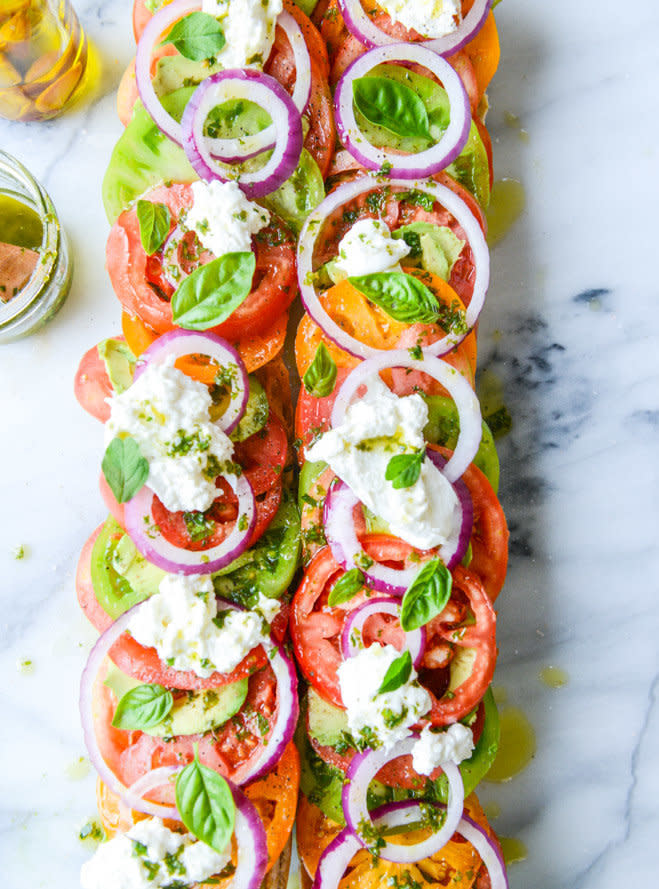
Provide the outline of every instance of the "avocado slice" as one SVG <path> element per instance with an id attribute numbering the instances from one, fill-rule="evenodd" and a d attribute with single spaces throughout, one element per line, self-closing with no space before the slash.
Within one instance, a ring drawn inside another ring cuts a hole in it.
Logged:
<path id="1" fill-rule="evenodd" d="M 249 375 L 249 394 L 244 413 L 235 429 L 230 435 L 231 440 L 235 442 L 241 442 L 258 432 L 266 425 L 269 417 L 269 405 L 267 396 L 261 384 L 254 376 Z"/>
<path id="2" fill-rule="evenodd" d="M 326 701 L 310 686 L 308 690 L 307 707 L 307 729 L 309 733 L 320 745 L 335 747 L 343 741 L 344 733 L 348 732 L 348 724 L 346 712 Z"/>
<path id="3" fill-rule="evenodd" d="M 99 356 L 104 362 L 107 374 L 115 393 L 119 394 L 125 391 L 132 385 L 136 359 L 131 350 L 124 341 L 114 338 L 109 338 L 98 344 L 97 348 Z"/>
<path id="4" fill-rule="evenodd" d="M 222 725 L 239 711 L 245 702 L 248 690 L 248 679 L 244 678 L 235 682 L 213 689 L 188 692 L 175 698 L 173 708 L 162 722 L 146 730 L 147 734 L 158 737 L 171 737 L 185 735 L 202 734 Z M 119 701 L 130 690 L 143 684 L 120 671 L 114 664 L 110 663 L 104 683 L 115 695 Z"/>

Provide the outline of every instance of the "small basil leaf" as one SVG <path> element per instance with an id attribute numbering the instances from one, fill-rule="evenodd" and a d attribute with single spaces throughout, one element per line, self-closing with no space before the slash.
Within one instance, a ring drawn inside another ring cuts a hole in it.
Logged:
<path id="1" fill-rule="evenodd" d="M 401 83 L 386 77 L 366 76 L 353 80 L 353 98 L 356 108 L 370 123 L 380 126 L 401 137 L 416 137 L 432 141 L 427 111 L 423 102 L 413 90 Z"/>
<path id="2" fill-rule="evenodd" d="M 220 854 L 224 852 L 231 838 L 235 823 L 235 805 L 231 791 L 225 779 L 216 772 L 200 763 L 195 749 L 195 759 L 179 773 L 176 783 L 176 804 L 182 821 L 189 831 Z"/>
<path id="3" fill-rule="evenodd" d="M 411 487 L 417 482 L 425 456 L 425 448 L 417 452 L 409 454 L 402 454 L 394 456 L 389 461 L 385 473 L 385 479 L 391 482 L 394 489 L 399 489 Z"/>
<path id="4" fill-rule="evenodd" d="M 184 328 L 194 330 L 205 330 L 221 323 L 231 315 L 250 293 L 255 267 L 255 255 L 251 252 L 233 252 L 225 254 L 198 268 L 185 279 L 174 294 L 171 302 L 174 322 Z"/>
<path id="5" fill-rule="evenodd" d="M 409 680 L 412 669 L 412 659 L 409 651 L 405 650 L 401 655 L 392 662 L 386 672 L 382 682 L 378 690 L 378 694 L 382 694 L 395 691 L 402 686 Z"/>
<path id="6" fill-rule="evenodd" d="M 119 503 L 124 503 L 132 499 L 143 486 L 149 476 L 149 464 L 142 454 L 136 441 L 129 436 L 125 438 L 115 437 L 107 447 L 102 462 L 102 469 L 104 476 L 114 495 Z"/>
<path id="7" fill-rule="evenodd" d="M 337 375 L 337 366 L 325 345 L 322 341 L 318 346 L 313 360 L 303 377 L 304 387 L 309 394 L 316 398 L 321 398 L 330 395 L 334 389 Z"/>
<path id="8" fill-rule="evenodd" d="M 222 27 L 216 18 L 209 14 L 197 11 L 191 13 L 178 21 L 160 45 L 172 44 L 183 57 L 194 61 L 201 61 L 212 58 L 223 49 L 226 41 Z"/>
<path id="9" fill-rule="evenodd" d="M 158 724 L 164 719 L 173 707 L 173 698 L 172 693 L 161 685 L 144 684 L 130 690 L 120 699 L 112 721 L 113 726 L 121 729 L 132 730 L 143 730 Z"/>
<path id="10" fill-rule="evenodd" d="M 346 572 L 334 585 L 328 597 L 328 605 L 331 607 L 349 601 L 363 588 L 365 579 L 362 571 L 358 568 L 353 568 Z"/>
<path id="11" fill-rule="evenodd" d="M 402 272 L 381 272 L 362 276 L 348 278 L 349 282 L 368 299 L 383 309 L 391 318 L 406 323 L 432 323 L 439 317 L 439 304 L 434 294 L 417 278 Z"/>
<path id="12" fill-rule="evenodd" d="M 141 243 L 147 255 L 153 255 L 162 245 L 167 237 L 170 227 L 170 210 L 165 204 L 152 202 L 141 199 L 137 202 L 136 211 L 140 232 Z"/>
<path id="13" fill-rule="evenodd" d="M 422 627 L 443 611 L 450 597 L 452 585 L 452 578 L 449 571 L 438 557 L 428 562 L 423 566 L 410 586 L 405 593 L 402 601 L 400 621 L 402 627 L 406 632 Z"/>

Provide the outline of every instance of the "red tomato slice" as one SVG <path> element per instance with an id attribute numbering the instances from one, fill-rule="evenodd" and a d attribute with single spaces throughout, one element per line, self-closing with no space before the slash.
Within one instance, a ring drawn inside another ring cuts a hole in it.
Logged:
<path id="1" fill-rule="evenodd" d="M 490 599 L 494 602 L 503 587 L 507 573 L 509 533 L 504 512 L 495 492 L 483 472 L 472 463 L 462 477 L 470 493 L 474 509 L 474 524 L 471 538 L 472 556 L 468 569 L 479 577 Z M 429 445 L 447 458 L 453 453 L 448 449 Z"/>
<path id="2" fill-rule="evenodd" d="M 330 418 L 339 388 L 349 373 L 350 368 L 338 368 L 335 388 L 331 394 L 323 398 L 315 398 L 307 392 L 302 384 L 300 390 L 295 415 L 295 434 L 305 447 L 310 445 L 316 437 L 330 429 Z M 302 447 L 297 454 L 301 465 L 304 461 L 304 451 Z"/>
<path id="3" fill-rule="evenodd" d="M 312 55 L 310 68 L 311 74 L 311 91 L 307 114 L 310 127 L 305 139 L 304 145 L 318 165 L 324 178 L 327 174 L 335 148 L 336 139 L 331 92 L 326 77 Z M 293 92 L 296 78 L 296 74 L 292 51 L 283 31 L 277 29 L 273 49 L 263 70 L 277 79 L 289 93 Z M 314 28 L 310 22 L 309 27 Z"/>
<path id="4" fill-rule="evenodd" d="M 161 276 L 161 258 L 158 254 L 148 257 L 142 248 L 136 210 L 133 206 L 121 214 L 111 229 L 106 248 L 106 257 L 108 272 L 116 294 L 128 314 L 139 316 L 147 325 L 160 334 L 175 328 L 170 301 L 174 289 Z M 274 216 L 269 226 L 252 239 L 252 246 L 257 260 L 252 291 L 241 305 L 223 322 L 209 330 L 231 341 L 264 331 L 273 324 L 294 299 L 297 289 L 295 274 L 295 244 L 292 234 Z M 168 205 L 172 218 L 171 229 L 175 227 L 180 210 L 189 208 L 192 203 L 192 191 L 189 185 L 156 186 L 148 194 L 148 200 Z"/>
<path id="5" fill-rule="evenodd" d="M 267 657 L 263 649 L 259 646 L 249 653 L 230 674 L 215 673 L 207 678 L 200 677 L 192 671 L 179 671 L 165 665 L 159 657 L 155 648 L 143 646 L 130 636 L 123 634 L 110 649 L 110 657 L 119 669 L 146 684 L 159 684 L 167 687 L 188 690 L 197 690 L 219 687 L 249 676 L 267 663 Z"/>
<path id="6" fill-rule="evenodd" d="M 459 566 L 453 573 L 453 590 L 447 608 L 427 625 L 427 645 L 419 676 L 421 682 L 433 696 L 433 706 L 428 718 L 435 725 L 449 724 L 468 714 L 481 700 L 491 681 L 496 661 L 495 627 L 496 617 L 490 601 L 478 577 Z M 340 637 L 347 614 L 368 598 L 368 589 L 342 605 L 331 608 L 327 605 L 327 598 L 335 581 L 343 574 L 327 546 L 312 559 L 293 601 L 290 622 L 290 630 L 296 656 L 303 674 L 321 695 L 336 706 L 342 706 L 337 670 L 341 662 Z M 410 555 L 412 548 L 395 538 L 382 535 L 366 535 L 362 540 L 365 551 L 378 562 L 400 566 Z M 373 629 L 364 631 L 379 641 L 393 640 L 401 630 L 383 615 L 371 618 Z"/>
<path id="7" fill-rule="evenodd" d="M 239 713 L 222 726 L 204 735 L 179 736 L 171 740 L 154 737 L 139 731 L 130 731 L 114 728 L 111 724 L 117 702 L 113 692 L 102 683 L 103 669 L 95 682 L 93 706 L 94 728 L 102 755 L 107 764 L 124 785 L 129 786 L 153 768 L 170 765 L 184 765 L 194 759 L 194 746 L 198 745 L 199 761 L 238 784 L 243 780 L 251 764 L 261 752 L 263 744 L 258 722 L 265 718 L 270 725 L 276 711 L 276 679 L 267 661 L 266 666 L 250 676 L 248 694 L 245 704 Z M 172 804 L 174 789 L 172 784 L 171 788 L 161 788 L 149 796 L 151 800 Z M 172 688 L 182 688 L 178 678 Z"/>
<path id="8" fill-rule="evenodd" d="M 110 415 L 110 408 L 106 400 L 114 391 L 106 369 L 105 363 L 99 355 L 97 344 L 84 353 L 77 370 L 74 380 L 74 394 L 80 405 L 89 413 L 102 422 L 106 422 Z M 123 336 L 114 336 L 115 339 L 125 340 Z"/>
<path id="9" fill-rule="evenodd" d="M 271 414 L 265 427 L 254 435 L 236 445 L 234 453 L 235 459 L 243 468 L 245 476 L 249 481 L 256 499 L 256 522 L 249 545 L 253 545 L 263 534 L 274 517 L 280 505 L 282 493 L 282 476 L 288 453 L 288 443 L 285 428 L 275 412 Z M 216 484 L 221 493 L 204 515 L 215 524 L 210 537 L 194 541 L 189 534 L 184 511 L 169 511 L 157 496 L 153 499 L 152 516 L 164 537 L 173 545 L 195 551 L 201 551 L 220 544 L 231 531 L 237 517 L 237 499 L 226 482 L 219 476 Z M 99 479 L 99 486 L 106 505 L 113 516 L 125 529 L 124 505 L 118 503 L 102 473 Z"/>

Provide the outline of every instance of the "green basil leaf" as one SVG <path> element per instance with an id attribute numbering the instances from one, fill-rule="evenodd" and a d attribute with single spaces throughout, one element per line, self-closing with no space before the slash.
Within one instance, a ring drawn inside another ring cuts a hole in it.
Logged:
<path id="1" fill-rule="evenodd" d="M 136 211 L 140 232 L 141 243 L 147 255 L 153 255 L 162 245 L 167 237 L 170 227 L 170 210 L 165 204 L 152 202 L 141 199 L 137 202 Z"/>
<path id="2" fill-rule="evenodd" d="M 164 719 L 173 707 L 173 696 L 169 690 L 160 685 L 144 684 L 130 690 L 120 699 L 112 721 L 113 726 L 121 729 L 132 730 L 143 730 L 158 724 Z"/>
<path id="3" fill-rule="evenodd" d="M 199 762 L 195 747 L 195 759 L 179 773 L 176 783 L 176 804 L 182 821 L 189 831 L 220 854 L 224 852 L 232 836 L 235 823 L 235 805 L 229 785 L 221 775 Z"/>
<path id="4" fill-rule="evenodd" d="M 414 453 L 396 455 L 389 460 L 385 473 L 385 479 L 391 482 L 394 489 L 399 489 L 411 487 L 417 482 L 426 453 L 424 448 Z"/>
<path id="5" fill-rule="evenodd" d="M 382 682 L 378 690 L 378 694 L 393 692 L 402 686 L 409 680 L 412 670 L 412 659 L 409 651 L 405 650 L 401 655 L 392 662 L 386 672 Z"/>
<path id="6" fill-rule="evenodd" d="M 410 586 L 405 593 L 402 601 L 400 621 L 402 627 L 406 632 L 423 626 L 443 611 L 450 597 L 452 585 L 452 578 L 449 571 L 439 558 L 434 558 L 423 566 Z"/>
<path id="7" fill-rule="evenodd" d="M 423 102 L 412 89 L 399 82 L 384 77 L 366 76 L 353 80 L 353 98 L 356 108 L 370 123 L 380 126 L 401 137 L 419 137 L 432 141 L 429 126 L 428 113 Z"/>
<path id="8" fill-rule="evenodd" d="M 316 398 L 321 398 L 330 395 L 334 389 L 337 375 L 337 366 L 325 345 L 322 341 L 318 346 L 313 360 L 303 377 L 304 387 L 309 394 Z"/>
<path id="9" fill-rule="evenodd" d="M 102 469 L 104 476 L 114 495 L 119 503 L 124 503 L 132 499 L 143 486 L 149 476 L 149 466 L 148 462 L 141 452 L 139 446 L 135 440 L 129 436 L 125 438 L 115 437 L 107 447 L 102 462 Z"/>
<path id="10" fill-rule="evenodd" d="M 233 252 L 225 254 L 198 268 L 185 279 L 174 294 L 171 302 L 174 322 L 184 328 L 194 330 L 205 330 L 221 323 L 231 315 L 250 293 L 255 269 L 255 255 L 251 252 Z"/>
<path id="11" fill-rule="evenodd" d="M 365 579 L 362 571 L 358 568 L 353 568 L 346 572 L 334 585 L 328 597 L 328 605 L 331 607 L 349 601 L 363 588 Z"/>
<path id="12" fill-rule="evenodd" d="M 192 12 L 177 22 L 160 45 L 172 44 L 183 57 L 195 61 L 202 61 L 213 57 L 222 50 L 226 42 L 222 26 L 214 16 L 201 12 Z"/>
<path id="13" fill-rule="evenodd" d="M 402 272 L 382 272 L 378 273 L 348 278 L 349 282 L 368 299 L 380 307 L 389 315 L 396 320 L 406 323 L 420 322 L 425 323 L 432 323 L 439 317 L 439 304 L 434 294 L 417 278 Z"/>

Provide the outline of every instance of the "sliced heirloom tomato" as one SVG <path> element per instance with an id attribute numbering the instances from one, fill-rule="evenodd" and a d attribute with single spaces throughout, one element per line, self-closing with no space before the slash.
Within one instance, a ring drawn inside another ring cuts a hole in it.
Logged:
<path id="1" fill-rule="evenodd" d="M 504 512 L 499 500 L 485 474 L 472 463 L 462 476 L 471 496 L 474 512 L 472 535 L 470 539 L 472 554 L 468 569 L 478 576 L 491 600 L 494 602 L 503 587 L 507 573 L 509 533 Z M 429 445 L 448 459 L 452 455 L 452 451 L 446 448 Z"/>
<path id="2" fill-rule="evenodd" d="M 453 572 L 453 587 L 450 600 L 443 612 L 426 625 L 426 646 L 418 677 L 433 699 L 432 709 L 427 717 L 433 725 L 447 725 L 464 717 L 480 703 L 492 679 L 497 653 L 495 640 L 496 616 L 491 603 L 478 577 L 459 565 Z M 329 594 L 335 582 L 345 573 L 333 558 L 329 547 L 323 547 L 309 563 L 302 582 L 293 599 L 290 620 L 290 631 L 297 660 L 303 674 L 323 698 L 338 707 L 343 707 L 337 671 L 343 659 L 340 647 L 340 638 L 347 615 L 369 598 L 370 592 L 366 587 L 350 601 L 331 608 L 327 603 Z M 377 562 L 400 568 L 418 561 L 418 556 L 410 562 L 414 549 L 397 538 L 386 535 L 364 535 L 361 541 L 365 552 Z M 383 615 L 374 615 L 365 626 L 365 639 L 402 644 L 400 625 Z"/>
<path id="3" fill-rule="evenodd" d="M 243 792 L 256 808 L 265 826 L 268 855 L 267 873 L 272 868 L 285 848 L 292 831 L 296 813 L 300 771 L 299 756 L 292 741 L 285 749 L 280 760 L 267 776 L 243 788 Z M 129 808 L 98 778 L 96 794 L 97 805 L 102 825 L 109 840 L 118 833 L 126 833 L 134 824 L 150 816 Z M 180 828 L 180 822 L 166 820 L 166 825 L 172 829 Z"/>
<path id="4" fill-rule="evenodd" d="M 74 394 L 80 405 L 90 414 L 102 422 L 106 422 L 110 416 L 110 407 L 106 400 L 113 394 L 114 390 L 106 369 L 105 363 L 99 354 L 97 344 L 84 353 L 77 370 L 74 380 Z"/>
<path id="5" fill-rule="evenodd" d="M 339 885 L 343 889 L 379 889 L 384 886 L 405 887 L 429 887 L 449 886 L 454 889 L 489 889 L 489 877 L 480 857 L 473 847 L 456 832 L 449 842 L 433 856 L 413 864 L 398 864 L 379 858 L 375 861 L 369 851 L 364 849 L 355 856 L 346 875 Z M 297 834 L 297 847 L 299 856 L 306 872 L 312 880 L 315 875 L 321 855 L 330 843 L 340 832 L 342 827 L 329 819 L 301 793 L 298 805 Z M 467 815 L 485 829 L 490 837 L 496 841 L 496 837 L 485 816 L 476 795 L 472 793 L 465 800 L 464 809 Z M 407 842 L 417 842 L 421 834 L 417 832 L 404 835 Z"/>
<path id="6" fill-rule="evenodd" d="M 272 412 L 264 428 L 235 446 L 234 457 L 250 484 L 256 501 L 256 523 L 249 541 L 250 546 L 257 542 L 269 526 L 279 507 L 282 496 L 282 477 L 288 457 L 288 442 L 285 428 L 276 413 Z M 217 545 L 231 533 L 237 517 L 237 500 L 234 493 L 221 475 L 216 481 L 219 494 L 213 504 L 203 513 L 168 510 L 156 495 L 153 500 L 152 517 L 165 539 L 174 545 L 194 551 L 202 551 Z M 126 527 L 123 504 L 118 503 L 102 473 L 99 478 L 99 488 L 107 508 L 122 528 Z M 202 517 L 209 527 L 207 536 L 199 538 L 197 533 L 191 534 L 188 526 L 191 516 L 197 518 Z"/>
<path id="7" fill-rule="evenodd" d="M 120 215 L 110 232 L 106 249 L 107 268 L 116 295 L 129 315 L 136 315 L 159 335 L 175 328 L 170 301 L 175 290 L 162 274 L 162 251 L 149 257 L 142 247 L 136 209 L 132 207 Z M 273 214 L 270 224 L 251 240 L 257 263 L 251 292 L 227 319 L 209 330 L 231 341 L 262 333 L 272 326 L 293 301 L 297 291 L 295 272 L 295 244 L 292 234 Z M 171 215 L 171 231 L 176 225 L 181 211 L 190 207 L 193 201 L 191 186 L 178 184 L 170 186 L 156 186 L 144 199 L 167 205 Z M 205 252 L 197 255 L 188 267 L 190 271 L 214 257 Z M 198 243 L 192 232 L 185 244 L 186 251 L 192 251 Z M 183 251 L 183 242 L 178 249 Z"/>
<path id="8" fill-rule="evenodd" d="M 194 673 L 159 666 L 144 652 L 152 652 L 159 663 L 154 649 L 141 649 L 123 660 L 116 657 L 116 643 L 110 651 L 112 659 L 122 671 L 143 683 L 156 683 L 174 690 L 211 690 L 248 676 L 247 698 L 240 710 L 224 723 L 203 734 L 179 735 L 172 738 L 163 738 L 140 731 L 115 728 L 111 723 L 118 703 L 114 692 L 104 684 L 105 671 L 102 667 L 94 683 L 92 708 L 94 729 L 103 760 L 126 788 L 151 770 L 163 766 L 184 765 L 193 760 L 196 744 L 201 762 L 239 785 L 248 776 L 253 763 L 258 759 L 276 714 L 277 705 L 277 682 L 264 652 L 265 666 L 256 665 L 251 654 L 230 674 L 214 674 L 208 679 L 202 679 Z M 173 786 L 164 786 L 148 794 L 150 799 L 171 804 L 173 800 Z"/>

